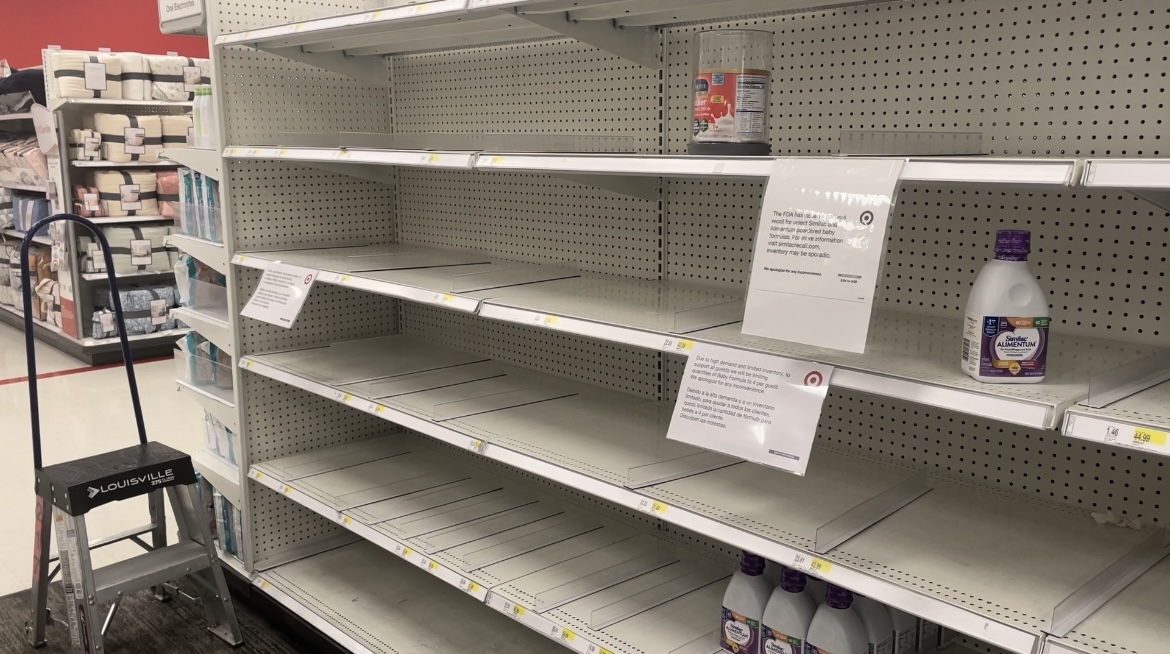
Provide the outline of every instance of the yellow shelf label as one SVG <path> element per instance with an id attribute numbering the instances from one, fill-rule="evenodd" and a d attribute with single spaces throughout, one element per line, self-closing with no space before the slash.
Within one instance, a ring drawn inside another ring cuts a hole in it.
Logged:
<path id="1" fill-rule="evenodd" d="M 256 472 L 255 475 L 255 479 L 259 480 L 264 478 L 264 473 L 260 472 Z"/>
<path id="2" fill-rule="evenodd" d="M 402 554 L 404 558 L 409 558 L 413 555 L 413 551 L 410 548 L 406 547 L 408 548 L 404 548 Z"/>
<path id="3" fill-rule="evenodd" d="M 435 153 L 436 154 L 431 154 L 429 157 L 429 162 L 432 163 L 437 163 L 441 160 L 441 156 L 439 154 Z"/>
<path id="4" fill-rule="evenodd" d="M 287 486 L 284 486 L 283 491 L 285 494 L 290 494 L 293 492 L 293 488 L 290 486 L 285 485 Z"/>
<path id="5" fill-rule="evenodd" d="M 518 617 L 523 615 L 527 612 L 525 608 L 519 605 L 514 604 L 512 608 L 513 615 Z"/>
<path id="6" fill-rule="evenodd" d="M 490 164 L 496 165 L 497 164 L 501 164 L 505 162 L 505 158 L 501 156 L 495 156 L 490 159 Z"/>
<path id="7" fill-rule="evenodd" d="M 430 561 L 427 566 L 430 571 L 436 572 L 440 569 L 440 565 L 434 561 Z"/>
<path id="8" fill-rule="evenodd" d="M 478 584 L 474 582 L 469 582 L 467 586 L 467 592 L 475 594 L 474 593 L 478 592 L 479 588 Z"/>
<path id="9" fill-rule="evenodd" d="M 348 516 L 344 516 L 342 520 L 343 524 L 345 525 L 349 525 L 352 523 L 352 519 Z"/>
<path id="10" fill-rule="evenodd" d="M 568 642 L 573 642 L 576 636 L 573 632 L 567 629 L 562 628 L 560 634 L 561 640 Z"/>
<path id="11" fill-rule="evenodd" d="M 685 351 L 693 350 L 694 346 L 694 342 L 687 340 L 682 340 L 680 339 L 677 344 L 677 349 Z"/>
<path id="12" fill-rule="evenodd" d="M 817 558 L 814 558 L 809 566 L 810 570 L 821 575 L 826 575 L 830 573 L 833 567 L 831 563 Z"/>
<path id="13" fill-rule="evenodd" d="M 1168 432 L 1164 432 L 1140 427 L 1135 429 L 1134 438 L 1135 444 L 1162 446 L 1167 446 Z"/>
<path id="14" fill-rule="evenodd" d="M 340 279 L 341 283 L 346 283 L 350 281 L 351 277 L 350 275 L 342 275 Z"/>

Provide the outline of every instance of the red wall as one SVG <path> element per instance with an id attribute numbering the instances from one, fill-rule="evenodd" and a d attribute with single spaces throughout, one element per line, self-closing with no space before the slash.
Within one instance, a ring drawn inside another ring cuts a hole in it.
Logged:
<path id="1" fill-rule="evenodd" d="M 100 47 L 107 47 L 114 51 L 133 51 L 148 54 L 163 54 L 171 50 L 187 56 L 207 57 L 208 43 L 206 37 L 164 35 L 159 32 L 157 0 L 0 0 L 0 58 L 6 58 L 15 69 L 42 65 L 41 50 L 50 44 L 73 50 L 96 50 Z"/>

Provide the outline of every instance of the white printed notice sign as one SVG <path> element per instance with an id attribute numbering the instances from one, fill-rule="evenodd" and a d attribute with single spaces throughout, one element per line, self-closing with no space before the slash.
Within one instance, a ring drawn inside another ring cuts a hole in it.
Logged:
<path id="1" fill-rule="evenodd" d="M 668 433 L 668 438 L 802 475 L 806 472 L 819 419 L 834 368 L 826 365 L 696 342 L 687 363 Z"/>
<path id="2" fill-rule="evenodd" d="M 838 158 L 830 159 L 777 159 L 767 185 L 756 242 L 742 330 L 745 334 L 852 352 L 864 352 L 892 201 L 904 162 L 900 159 L 866 159 Z"/>

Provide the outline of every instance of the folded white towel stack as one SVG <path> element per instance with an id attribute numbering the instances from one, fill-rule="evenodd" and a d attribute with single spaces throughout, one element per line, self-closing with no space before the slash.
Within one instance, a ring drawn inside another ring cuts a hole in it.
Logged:
<path id="1" fill-rule="evenodd" d="M 152 98 L 157 100 L 176 101 L 193 101 L 195 96 L 195 87 L 201 84 L 209 84 L 212 69 L 210 60 L 166 55 L 144 55 L 150 69 L 152 81 Z"/>
<path id="2" fill-rule="evenodd" d="M 137 53 L 125 52 L 114 55 L 120 60 L 121 68 L 122 93 L 124 99 L 135 100 L 147 100 L 151 98 L 151 78 L 149 68 L 144 55 Z"/>
<path id="3" fill-rule="evenodd" d="M 189 137 L 193 138 L 192 130 L 193 124 L 191 115 L 165 115 L 161 117 L 162 127 L 162 143 L 164 149 L 176 149 L 189 147 Z"/>
<path id="4" fill-rule="evenodd" d="M 102 158 L 109 161 L 120 163 L 135 161 L 158 161 L 158 155 L 162 148 L 162 123 L 159 115 L 133 116 L 99 113 L 94 116 L 95 125 L 102 138 Z"/>
<path id="5" fill-rule="evenodd" d="M 106 216 L 117 217 L 126 216 L 159 215 L 157 196 L 157 180 L 154 172 L 147 171 L 103 171 L 95 173 L 95 185 L 99 191 L 103 210 Z"/>
<path id="6" fill-rule="evenodd" d="M 50 60 L 53 70 L 59 98 L 97 98 L 122 99 L 122 61 L 115 55 L 104 53 L 66 52 L 55 52 L 50 54 Z"/>

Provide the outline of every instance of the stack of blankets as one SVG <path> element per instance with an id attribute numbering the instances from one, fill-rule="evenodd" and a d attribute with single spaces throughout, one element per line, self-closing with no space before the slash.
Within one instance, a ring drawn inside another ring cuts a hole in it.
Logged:
<path id="1" fill-rule="evenodd" d="M 22 185 L 45 186 L 49 177 L 47 159 L 38 146 L 36 137 L 20 135 L 13 137 L 0 137 L 0 182 Z"/>
<path id="2" fill-rule="evenodd" d="M 75 160 L 102 160 L 118 163 L 159 161 L 159 154 L 164 148 L 175 149 L 188 147 L 193 136 L 192 118 L 190 114 L 170 115 L 137 115 L 98 113 L 92 117 L 93 128 L 71 130 L 68 136 L 70 159 Z"/>
<path id="3" fill-rule="evenodd" d="M 115 273 L 124 275 L 140 272 L 166 272 L 172 270 L 179 260 L 179 254 L 177 250 L 166 245 L 165 240 L 172 231 L 170 227 L 162 225 L 132 224 L 132 225 L 103 227 L 102 231 L 110 245 Z M 97 241 L 90 236 L 79 234 L 79 266 L 82 273 L 105 272 L 105 260 Z"/>
<path id="4" fill-rule="evenodd" d="M 174 286 L 160 285 L 121 290 L 118 296 L 121 302 L 127 335 L 138 335 L 173 329 L 177 326 L 171 315 L 171 309 L 177 306 L 178 294 Z M 119 333 L 111 290 L 103 288 L 96 292 L 94 299 L 95 310 L 92 320 L 92 337 L 96 339 L 117 337 Z"/>
<path id="5" fill-rule="evenodd" d="M 211 83 L 211 60 L 170 55 L 145 55 L 137 53 L 110 53 L 71 51 L 54 51 L 47 54 L 58 98 L 97 98 L 139 100 L 194 101 L 195 86 Z"/>
<path id="6" fill-rule="evenodd" d="M 12 215 L 12 228 L 26 233 L 39 221 L 51 215 L 52 209 L 50 201 L 44 197 L 16 194 L 11 197 Z M 44 226 L 35 236 L 48 236 L 49 226 Z"/>

